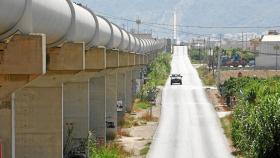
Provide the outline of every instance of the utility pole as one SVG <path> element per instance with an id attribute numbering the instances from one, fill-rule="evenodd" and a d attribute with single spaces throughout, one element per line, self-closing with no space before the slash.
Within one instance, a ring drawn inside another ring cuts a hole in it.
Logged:
<path id="1" fill-rule="evenodd" d="M 204 58 L 203 60 L 204 64 L 207 59 L 205 58 L 206 52 L 206 41 L 204 37 L 204 49 L 203 56 Z"/>
<path id="2" fill-rule="evenodd" d="M 222 41 L 221 43 L 222 39 L 222 35 L 220 35 L 220 49 L 218 51 L 218 58 L 217 73 L 217 85 L 219 88 L 220 82 L 220 74 L 221 60 L 220 61 L 222 50 Z"/>
<path id="3" fill-rule="evenodd" d="M 274 49 L 276 52 L 276 65 L 275 66 L 277 72 L 278 70 L 278 50 L 280 49 L 279 45 L 275 45 L 274 48 Z"/>
<path id="4" fill-rule="evenodd" d="M 127 20 L 127 26 L 126 24 L 127 28 L 127 31 L 129 31 L 129 25 Z"/>
<path id="5" fill-rule="evenodd" d="M 211 72 L 211 45 L 210 40 L 211 40 L 209 35 L 208 40 L 208 53 L 209 51 L 208 56 L 208 64 L 209 72 Z"/>
<path id="6" fill-rule="evenodd" d="M 244 42 L 243 31 L 242 34 L 242 50 L 244 50 Z"/>
<path id="7" fill-rule="evenodd" d="M 173 37 L 174 43 L 176 46 L 177 40 L 177 21 L 176 8 L 173 14 Z"/>
<path id="8" fill-rule="evenodd" d="M 245 50 L 247 50 L 247 44 L 248 38 L 248 34 L 246 32 L 246 37 L 245 46 L 246 44 Z"/>

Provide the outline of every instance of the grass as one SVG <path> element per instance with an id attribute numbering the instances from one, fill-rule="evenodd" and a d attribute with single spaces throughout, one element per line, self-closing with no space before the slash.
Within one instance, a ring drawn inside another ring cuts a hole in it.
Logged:
<path id="1" fill-rule="evenodd" d="M 211 71 L 210 73 L 206 66 L 203 66 L 198 68 L 197 69 L 199 76 L 202 80 L 205 85 L 210 86 L 215 85 L 215 80 Z"/>
<path id="2" fill-rule="evenodd" d="M 140 101 L 141 102 L 136 102 L 135 106 L 136 108 L 145 110 L 150 108 L 152 105 L 151 104 L 146 102 Z"/>
<path id="3" fill-rule="evenodd" d="M 139 118 L 142 120 L 148 122 L 157 122 L 159 119 L 156 117 L 151 116 L 150 113 L 151 112 L 147 112 Z"/>
<path id="4" fill-rule="evenodd" d="M 228 139 L 231 139 L 232 137 L 231 129 L 232 121 L 232 115 L 227 116 L 222 118 L 221 119 L 222 128 L 224 129 L 225 134 Z"/>
<path id="5" fill-rule="evenodd" d="M 150 149 L 151 142 L 150 142 L 146 144 L 144 148 L 140 150 L 140 155 L 143 156 L 147 155 Z"/>
<path id="6" fill-rule="evenodd" d="M 135 117 L 128 115 L 130 114 L 126 114 L 122 120 L 119 124 L 120 127 L 123 128 L 130 128 L 135 126 L 139 126 L 139 124 L 138 120 L 134 118 Z"/>
<path id="7" fill-rule="evenodd" d="M 220 119 L 222 126 L 222 127 L 224 130 L 225 136 L 226 134 L 227 139 L 231 146 L 233 146 L 232 137 L 232 122 L 233 120 L 232 115 L 233 114 L 229 115 Z M 232 152 L 233 155 L 237 158 L 243 158 L 243 156 L 241 152 L 233 147 L 231 148 L 234 148 Z"/>
<path id="8" fill-rule="evenodd" d="M 124 148 L 124 147 L 117 143 L 110 143 L 104 147 L 101 148 L 96 150 L 91 156 L 90 158 L 125 158 L 129 157 L 134 154 L 131 152 L 127 152 Z"/>
<path id="9" fill-rule="evenodd" d="M 196 60 L 192 59 L 191 62 L 193 64 L 200 64 L 203 63 L 198 60 Z"/>
<path id="10" fill-rule="evenodd" d="M 130 133 L 129 132 L 129 131 L 121 129 L 120 127 L 117 132 L 118 132 L 118 136 L 131 137 Z"/>

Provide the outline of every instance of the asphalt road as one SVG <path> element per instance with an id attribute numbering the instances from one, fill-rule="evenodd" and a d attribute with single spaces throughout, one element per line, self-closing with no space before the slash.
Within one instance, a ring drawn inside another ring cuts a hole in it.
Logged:
<path id="1" fill-rule="evenodd" d="M 180 73 L 183 77 L 183 85 L 170 85 L 170 78 L 167 82 L 163 91 L 162 110 L 159 126 L 153 140 L 150 151 L 147 156 L 150 158 L 227 158 L 232 157 L 230 153 L 229 146 L 224 135 L 216 113 L 212 105 L 208 101 L 197 73 L 191 64 L 187 54 L 187 47 L 179 46 L 175 48 L 172 63 L 172 74 Z"/>

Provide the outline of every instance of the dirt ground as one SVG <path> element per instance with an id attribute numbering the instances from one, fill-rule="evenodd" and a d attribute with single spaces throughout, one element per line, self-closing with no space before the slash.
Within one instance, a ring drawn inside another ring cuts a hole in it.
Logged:
<path id="1" fill-rule="evenodd" d="M 125 149 L 126 150 L 133 153 L 133 154 L 132 158 L 139 158 L 146 157 L 146 155 L 140 156 L 140 151 L 145 148 L 146 144 L 147 144 L 151 143 L 158 126 L 158 121 L 154 122 L 154 121 L 150 122 L 147 122 L 147 124 L 138 126 L 135 126 L 131 128 L 126 128 L 121 130 L 125 130 L 129 135 L 128 137 L 124 136 L 122 136 L 117 140 Z M 156 100 L 156 104 L 152 109 L 152 113 L 153 117 L 158 118 L 160 118 L 161 108 L 161 97 L 162 87 L 160 87 L 160 91 L 158 95 Z M 139 118 L 151 110 L 147 109 L 149 110 L 141 110 L 133 113 L 132 115 L 137 118 Z"/>
<path id="2" fill-rule="evenodd" d="M 231 112 L 230 110 L 224 102 L 223 98 L 221 97 L 217 88 L 215 87 L 205 87 L 206 94 L 208 98 L 208 99 L 212 104 L 217 112 L 217 113 L 220 119 L 221 118 L 222 118 L 232 113 Z"/>

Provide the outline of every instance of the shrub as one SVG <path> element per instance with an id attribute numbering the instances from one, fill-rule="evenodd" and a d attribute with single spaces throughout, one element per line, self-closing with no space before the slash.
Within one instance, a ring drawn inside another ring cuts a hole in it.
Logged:
<path id="1" fill-rule="evenodd" d="M 151 101 L 155 99 L 155 97 L 157 90 L 157 86 L 162 85 L 164 85 L 169 75 L 171 70 L 171 66 L 170 63 L 172 58 L 170 53 L 162 53 L 149 65 L 148 70 L 148 74 L 147 76 L 149 80 L 148 81 L 142 88 L 138 95 L 139 98 L 144 101 Z"/>
<path id="2" fill-rule="evenodd" d="M 238 95 L 238 100 L 237 105 L 234 109 L 232 127 L 232 139 L 234 144 L 237 148 L 241 150 L 246 157 L 261 157 L 265 158 L 276 157 L 280 157 L 280 133 L 279 135 L 280 127 L 280 85 L 279 78 L 271 78 L 266 80 L 262 79 L 252 78 L 244 77 L 246 78 L 231 79 L 222 86 L 224 91 L 224 95 Z"/>
<path id="3" fill-rule="evenodd" d="M 212 74 L 208 69 L 207 66 L 202 66 L 198 68 L 197 69 L 198 73 L 200 77 L 205 85 L 213 85 L 215 84 L 215 80 Z"/>

